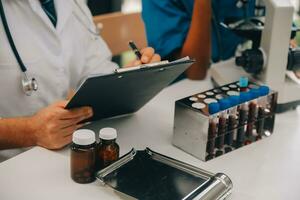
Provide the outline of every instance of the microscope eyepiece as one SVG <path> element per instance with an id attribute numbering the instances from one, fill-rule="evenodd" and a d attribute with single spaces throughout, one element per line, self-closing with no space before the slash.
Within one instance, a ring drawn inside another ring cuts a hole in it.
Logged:
<path id="1" fill-rule="evenodd" d="M 238 57 L 237 56 L 235 61 L 237 66 L 243 67 L 247 73 L 253 74 L 257 74 L 261 72 L 263 68 L 264 62 L 264 57 L 263 52 L 259 49 L 248 49 L 248 50 L 243 51 L 241 56 Z"/>

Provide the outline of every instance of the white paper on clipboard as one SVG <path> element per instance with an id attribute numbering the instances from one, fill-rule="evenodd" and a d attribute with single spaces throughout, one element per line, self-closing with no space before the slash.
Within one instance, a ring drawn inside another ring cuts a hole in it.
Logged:
<path id="1" fill-rule="evenodd" d="M 176 64 L 176 63 L 190 60 L 190 58 L 188 56 L 183 58 L 170 62 L 167 60 L 162 61 L 153 63 L 145 64 L 133 67 L 121 68 L 115 70 L 115 73 L 119 73 L 126 72 L 130 71 L 139 70 L 143 68 L 149 68 L 158 66 L 162 66 L 162 67 L 167 64 Z"/>

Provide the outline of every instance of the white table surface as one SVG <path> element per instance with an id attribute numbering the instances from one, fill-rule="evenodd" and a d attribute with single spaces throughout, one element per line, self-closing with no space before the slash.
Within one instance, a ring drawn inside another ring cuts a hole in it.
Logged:
<path id="1" fill-rule="evenodd" d="M 192 94 L 203 91 L 212 87 L 209 80 L 199 82 L 185 80 L 173 85 L 162 92 L 138 112 L 132 116 L 114 120 L 100 121 L 88 127 L 98 132 L 101 127 L 111 126 L 117 129 L 119 133 L 118 140 L 122 155 L 127 152 L 133 147 L 140 149 L 147 147 L 166 155 L 213 172 L 222 172 L 226 174 L 232 179 L 234 186 L 230 200 L 264 200 L 268 199 L 277 200 L 295 200 L 300 199 L 300 122 L 300 109 L 277 115 L 275 131 L 271 137 L 207 162 L 203 162 L 178 149 L 171 144 L 174 112 L 174 101 Z M 77 200 L 102 200 L 127 199 L 111 189 L 96 182 L 84 185 L 74 183 L 70 178 L 69 149 L 55 152 L 36 147 L 28 151 L 0 164 L 0 200 L 9 200 L 31 199 L 38 200 L 68 199 Z"/>

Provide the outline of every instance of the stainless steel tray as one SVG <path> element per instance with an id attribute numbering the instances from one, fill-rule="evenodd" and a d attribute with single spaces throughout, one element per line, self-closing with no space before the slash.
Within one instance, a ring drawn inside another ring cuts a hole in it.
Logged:
<path id="1" fill-rule="evenodd" d="M 128 195 L 137 199 L 146 200 L 220 200 L 224 199 L 231 194 L 233 185 L 229 177 L 221 173 L 214 174 L 204 170 L 171 158 L 155 152 L 148 148 L 144 149 L 146 150 L 140 151 L 133 149 L 114 163 L 106 168 L 98 172 L 96 176 L 98 180 L 120 192 Z"/>

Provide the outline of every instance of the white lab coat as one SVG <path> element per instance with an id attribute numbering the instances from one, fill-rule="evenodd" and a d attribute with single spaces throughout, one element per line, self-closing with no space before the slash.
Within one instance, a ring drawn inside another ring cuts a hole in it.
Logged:
<path id="1" fill-rule="evenodd" d="M 105 73 L 110 73 L 118 66 L 110 61 L 111 57 L 111 53 L 104 41 L 100 38 L 90 33 L 88 29 L 95 31 L 95 27 L 92 21 L 92 17 L 83 0 L 78 1 L 84 12 L 80 10 L 73 0 L 55 0 L 56 9 L 58 20 L 56 28 L 53 25 L 41 7 L 39 0 L 3 0 L 4 7 L 8 23 L 15 43 L 20 55 L 28 70 L 29 77 L 34 77 L 38 82 L 39 89 L 30 96 L 26 96 L 22 90 L 21 80 L 22 72 L 13 54 L 5 33 L 1 21 L 0 24 L 0 117 L 6 117 L 27 116 L 32 114 L 44 107 L 58 100 L 65 99 L 69 89 L 77 87 L 82 79 L 90 74 Z M 81 21 L 76 18 L 75 14 L 80 17 Z"/>
<path id="2" fill-rule="evenodd" d="M 5 117 L 26 116 L 34 113 L 41 108 L 46 106 L 58 100 L 65 99 L 68 91 L 71 87 L 75 89 L 83 78 L 91 74 L 112 72 L 117 66 L 110 61 L 111 57 L 111 53 L 102 39 L 90 33 L 87 28 L 95 30 L 90 12 L 86 6 L 82 1 L 78 1 L 85 12 L 85 14 L 74 4 L 74 0 L 55 0 L 55 3 L 58 19 L 57 27 L 55 28 L 41 7 L 39 0 L 3 0 L 4 7 L 10 29 L 19 53 L 28 69 L 28 73 L 29 77 L 34 77 L 38 82 L 39 90 L 28 97 L 22 92 L 21 79 L 22 74 L 10 47 L 1 22 L 0 24 L 0 93 L 1 97 L 0 106 L 0 116 Z M 75 17 L 75 13 L 79 16 L 86 27 Z"/>

